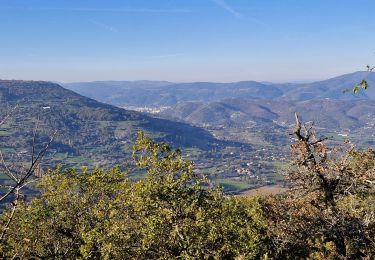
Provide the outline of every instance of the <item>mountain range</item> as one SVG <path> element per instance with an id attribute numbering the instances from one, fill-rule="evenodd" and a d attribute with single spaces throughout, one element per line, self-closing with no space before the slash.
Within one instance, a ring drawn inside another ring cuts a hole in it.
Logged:
<path id="1" fill-rule="evenodd" d="M 88 82 L 63 84 L 63 86 L 76 92 L 99 101 L 122 107 L 149 107 L 172 106 L 182 102 L 212 102 L 230 98 L 242 98 L 295 101 L 315 100 L 327 98 L 340 100 L 371 99 L 375 99 L 375 87 L 370 88 L 365 92 L 361 92 L 355 95 L 350 92 L 343 93 L 347 89 L 352 89 L 355 84 L 359 83 L 362 79 L 366 78 L 370 86 L 375 86 L 375 73 L 370 73 L 361 71 L 317 82 L 307 83 L 264 83 L 253 81 L 245 81 L 230 83 L 197 82 L 189 83 L 176 83 L 161 81 L 110 81 Z"/>
<path id="2" fill-rule="evenodd" d="M 375 122 L 375 100 L 340 100 L 328 99 L 318 100 L 296 101 L 268 100 L 260 99 L 231 98 L 216 102 L 203 103 L 199 102 L 181 102 L 174 106 L 164 110 L 157 115 L 173 120 L 188 122 L 192 124 L 201 126 L 206 125 L 217 126 L 244 127 L 253 125 L 254 123 L 263 124 L 277 124 L 283 126 L 287 126 L 294 123 L 294 112 L 298 111 L 303 117 L 305 121 L 313 121 L 316 126 L 333 129 L 353 129 L 365 126 Z"/>
<path id="3" fill-rule="evenodd" d="M 321 134 L 333 137 L 329 140 L 341 142 L 348 137 L 361 146 L 375 145 L 375 73 L 357 72 L 322 81 L 307 83 L 269 83 L 250 81 L 231 83 L 214 83 L 206 82 L 184 83 L 175 83 L 163 81 L 112 81 L 73 83 L 60 85 L 55 83 L 34 81 L 0 80 L 0 118 L 12 111 L 11 116 L 0 129 L 0 149 L 7 155 L 17 155 L 14 158 L 30 153 L 34 128 L 38 126 L 36 139 L 39 146 L 57 129 L 57 136 L 47 155 L 47 168 L 61 162 L 65 166 L 100 165 L 131 164 L 131 149 L 138 131 L 142 130 L 156 141 L 165 141 L 183 149 L 187 157 L 195 162 L 197 168 L 218 182 L 226 184 L 225 178 L 230 178 L 230 190 L 239 190 L 277 182 L 281 179 L 276 172 L 278 167 L 287 161 L 291 140 L 289 134 L 294 122 L 294 112 L 299 112 L 304 121 L 313 121 Z M 355 95 L 345 89 L 351 89 L 365 77 L 370 88 Z"/>
<path id="4" fill-rule="evenodd" d="M 294 122 L 294 113 L 299 112 L 305 121 L 311 121 L 325 133 L 329 132 L 354 131 L 359 132 L 373 128 L 375 115 L 375 73 L 361 71 L 335 77 L 330 79 L 308 83 L 270 83 L 251 81 L 246 81 L 231 83 L 212 83 L 208 82 L 178 83 L 150 81 L 120 82 L 92 82 L 67 84 L 63 86 L 106 103 L 141 111 L 152 112 L 154 116 L 180 122 L 184 122 L 204 128 L 215 127 L 237 128 L 236 134 L 240 128 L 244 132 L 249 132 L 255 126 L 266 131 L 270 128 L 290 128 Z M 369 88 L 356 94 L 351 91 L 355 85 L 364 79 L 368 80 Z M 371 144 L 374 136 L 370 135 L 364 144 Z"/>

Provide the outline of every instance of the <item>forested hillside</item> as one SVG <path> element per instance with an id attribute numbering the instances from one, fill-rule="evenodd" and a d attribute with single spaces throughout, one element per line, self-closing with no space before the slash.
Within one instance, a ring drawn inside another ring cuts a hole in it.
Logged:
<path id="1" fill-rule="evenodd" d="M 7 112 L 14 108 L 12 114 L 2 127 L 1 134 L 1 147 L 19 153 L 29 150 L 33 130 L 38 124 L 37 135 L 43 141 L 56 130 L 57 135 L 50 151 L 56 160 L 64 159 L 65 163 L 73 162 L 80 162 L 84 165 L 113 165 L 120 162 L 126 158 L 130 158 L 130 153 L 137 131 L 142 130 L 157 140 L 163 140 L 173 143 L 175 147 L 195 148 L 208 151 L 216 141 L 207 131 L 184 123 L 179 123 L 161 119 L 156 119 L 140 113 L 123 109 L 99 102 L 79 95 L 56 84 L 45 82 L 13 81 L 0 81 L 0 101 L 1 115 L 5 116 Z"/>

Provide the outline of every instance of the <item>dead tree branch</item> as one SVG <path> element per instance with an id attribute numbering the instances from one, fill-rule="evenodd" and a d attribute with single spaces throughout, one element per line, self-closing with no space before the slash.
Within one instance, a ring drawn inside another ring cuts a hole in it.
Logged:
<path id="1" fill-rule="evenodd" d="M 49 147 L 53 141 L 56 135 L 57 131 L 55 131 L 50 139 L 39 152 L 36 156 L 32 154 L 32 160 L 30 166 L 25 174 L 19 179 L 17 179 L 15 185 L 5 194 L 1 197 L 0 198 L 0 203 L 13 193 L 14 193 L 16 189 L 20 188 L 32 175 L 33 174 L 35 169 L 37 168 Z M 35 154 L 35 143 L 33 143 L 33 151 Z"/>

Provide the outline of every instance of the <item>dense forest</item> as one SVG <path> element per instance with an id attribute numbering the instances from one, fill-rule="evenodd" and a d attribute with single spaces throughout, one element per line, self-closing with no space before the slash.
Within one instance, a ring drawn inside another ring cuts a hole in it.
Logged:
<path id="1" fill-rule="evenodd" d="M 24 259 L 244 259 L 372 259 L 375 254 L 375 153 L 370 149 L 359 152 L 351 142 L 346 143 L 346 149 L 326 146 L 325 139 L 320 139 L 311 127 L 302 124 L 296 114 L 296 125 L 294 130 L 295 142 L 291 147 L 291 166 L 285 174 L 289 190 L 283 194 L 257 197 L 226 196 L 220 188 L 212 185 L 205 176 L 195 173 L 192 162 L 183 158 L 181 150 L 172 150 L 167 143 L 157 143 L 140 132 L 133 148 L 133 159 L 138 167 L 147 171 L 146 178 L 136 181 L 130 180 L 127 175 L 118 168 L 106 169 L 52 169 L 43 175 L 37 184 L 42 194 L 31 200 L 24 200 L 17 186 L 16 195 L 11 205 L 1 216 L 1 258 Z"/>

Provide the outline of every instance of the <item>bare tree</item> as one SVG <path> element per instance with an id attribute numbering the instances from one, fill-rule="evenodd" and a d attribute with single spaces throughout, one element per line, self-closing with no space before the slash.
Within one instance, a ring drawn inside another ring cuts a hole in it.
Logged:
<path id="1" fill-rule="evenodd" d="M 351 142 L 346 141 L 343 146 L 333 147 L 327 145 L 326 138 L 319 138 L 315 131 L 312 124 L 303 124 L 296 112 L 295 117 L 296 123 L 293 133 L 295 140 L 292 146 L 292 163 L 291 168 L 286 174 L 290 189 L 285 193 L 277 197 L 270 197 L 265 205 L 265 209 L 270 221 L 269 226 L 275 236 L 272 240 L 274 244 L 276 259 L 297 259 L 371 259 L 375 252 L 375 216 L 374 212 L 375 184 L 375 153 L 370 149 L 362 151 L 357 149 Z"/>
<path id="2" fill-rule="evenodd" d="M 329 149 L 324 142 L 327 138 L 318 138 L 312 128 L 302 124 L 301 123 L 297 114 L 295 114 L 296 124 L 294 134 L 297 138 L 297 142 L 292 145 L 292 149 L 295 167 L 297 167 L 295 171 L 291 172 L 288 177 L 294 185 L 294 189 L 310 193 L 316 195 L 318 200 L 331 210 L 335 210 L 336 201 L 342 197 L 350 195 L 374 193 L 375 175 L 374 168 L 369 167 L 368 169 L 360 168 L 358 164 L 355 164 L 358 156 L 362 156 L 363 163 L 367 158 L 371 162 L 375 153 L 370 149 L 365 153 L 360 153 L 356 151 L 355 147 L 350 141 L 346 141 L 348 148 L 343 152 L 336 149 Z"/>
<path id="3" fill-rule="evenodd" d="M 20 200 L 24 197 L 21 190 L 33 181 L 31 177 L 38 174 L 34 174 L 41 169 L 41 162 L 56 135 L 56 131 L 54 131 L 48 141 L 43 144 L 40 149 L 37 149 L 37 134 L 39 125 L 38 120 L 33 131 L 31 151 L 31 158 L 29 163 L 25 165 L 21 158 L 16 157 L 16 162 L 12 162 L 8 163 L 0 149 L 0 171 L 4 173 L 8 178 L 10 183 L 5 185 L 0 186 L 7 191 L 4 194 L 0 195 L 0 204 L 5 202 L 8 198 L 13 197 L 11 204 L 11 210 L 5 213 L 8 219 L 0 234 L 0 243 L 2 242 L 11 223 Z M 17 107 L 13 107 L 0 122 L 0 126 L 4 124 L 11 116 Z"/>

